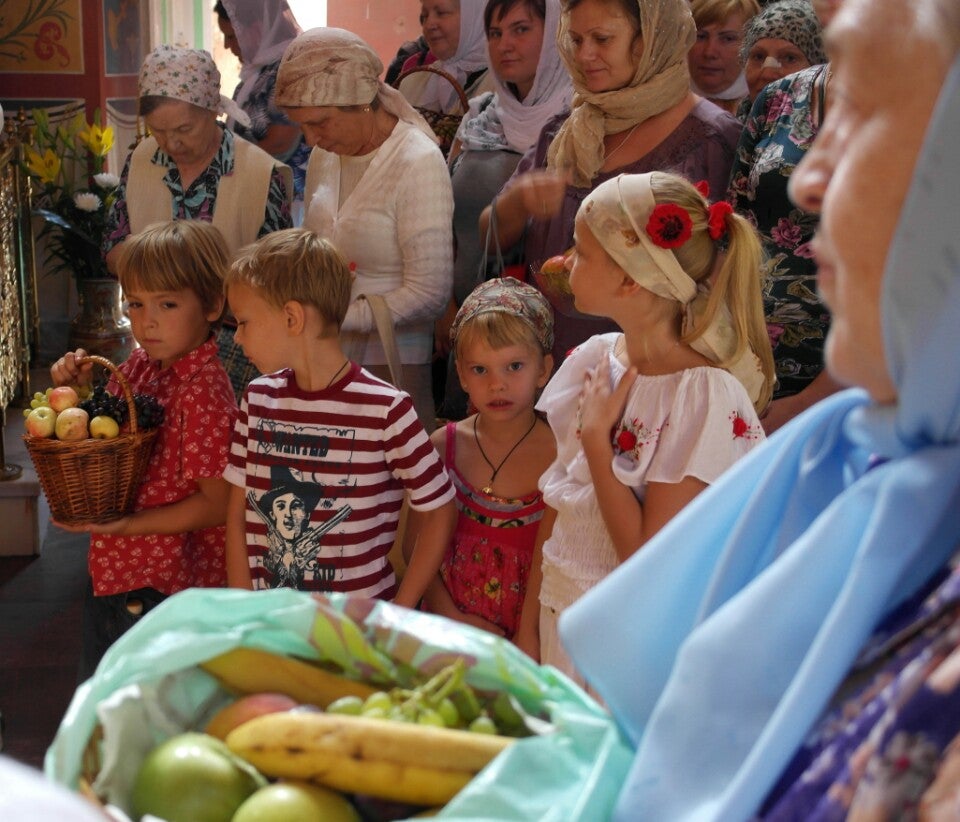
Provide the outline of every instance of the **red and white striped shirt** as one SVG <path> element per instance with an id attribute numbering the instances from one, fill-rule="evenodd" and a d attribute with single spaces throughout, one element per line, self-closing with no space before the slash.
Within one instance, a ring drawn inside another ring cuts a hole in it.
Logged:
<path id="1" fill-rule="evenodd" d="M 394 541 L 405 491 L 414 510 L 434 510 L 453 498 L 454 490 L 440 459 L 418 419 L 408 395 L 352 363 L 346 376 L 322 391 L 304 392 L 297 386 L 293 370 L 287 369 L 253 380 L 244 394 L 224 477 L 247 493 L 246 540 L 253 584 L 256 589 L 285 586 L 303 590 L 350 592 L 372 597 L 393 598 L 397 583 L 387 556 Z"/>

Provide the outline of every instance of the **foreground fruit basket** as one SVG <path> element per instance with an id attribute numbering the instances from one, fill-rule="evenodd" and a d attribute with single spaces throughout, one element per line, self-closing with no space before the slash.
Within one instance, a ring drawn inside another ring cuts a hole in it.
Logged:
<path id="1" fill-rule="evenodd" d="M 606 819 L 629 764 L 629 751 L 607 711 L 555 669 L 539 666 L 502 638 L 437 617 L 373 600 L 338 595 L 314 596 L 291 590 L 253 592 L 193 589 L 177 594 L 151 612 L 109 650 L 93 678 L 79 688 L 47 755 L 44 770 L 56 781 L 76 789 L 86 783 L 102 802 L 123 807 L 131 816 L 160 809 L 141 798 L 197 793 L 172 787 L 193 776 L 169 765 L 185 757 L 164 757 L 145 787 L 140 765 L 166 743 L 193 751 L 199 769 L 220 773 L 224 751 L 256 769 L 270 784 L 229 800 L 265 805 L 298 800 L 339 802 L 349 813 L 344 818 L 383 822 L 425 813 L 449 819 L 542 819 L 561 807 L 572 822 Z M 186 819 L 207 819 L 192 810 Z"/>
<path id="2" fill-rule="evenodd" d="M 86 438 L 75 440 L 64 440 L 25 435 L 23 439 L 49 504 L 53 520 L 68 525 L 96 522 L 101 523 L 120 518 L 132 510 L 142 478 L 147 468 L 159 429 L 141 430 L 138 425 L 133 393 L 128 382 L 113 363 L 102 357 L 92 355 L 78 359 L 78 363 L 92 362 L 102 365 L 111 372 L 121 386 L 129 413 L 129 431 L 111 439 Z"/>

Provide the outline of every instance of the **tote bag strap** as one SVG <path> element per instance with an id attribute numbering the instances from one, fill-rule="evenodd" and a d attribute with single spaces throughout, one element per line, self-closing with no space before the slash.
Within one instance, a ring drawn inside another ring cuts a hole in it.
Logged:
<path id="1" fill-rule="evenodd" d="M 491 243 L 494 248 L 497 276 L 504 276 L 505 265 L 499 242 L 499 233 L 496 216 L 497 196 L 491 201 L 490 213 L 483 252 L 480 256 L 480 261 L 476 279 L 475 286 L 482 284 L 487 279 L 488 263 Z"/>
<path id="2" fill-rule="evenodd" d="M 405 389 L 402 382 L 402 369 L 399 352 L 391 315 L 385 299 L 382 295 L 375 294 L 360 295 L 358 299 L 364 299 L 368 304 L 373 315 L 375 327 L 381 341 L 385 354 L 389 371 L 394 384 L 398 388 Z"/>

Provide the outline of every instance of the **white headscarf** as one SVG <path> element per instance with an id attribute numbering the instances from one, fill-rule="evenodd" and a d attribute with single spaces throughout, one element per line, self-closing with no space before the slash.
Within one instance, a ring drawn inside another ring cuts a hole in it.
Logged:
<path id="1" fill-rule="evenodd" d="M 274 64 L 280 60 L 291 41 L 300 33 L 301 29 L 286 0 L 222 0 L 237 39 L 241 53 L 241 83 L 236 96 L 237 104 L 242 105 L 247 98 L 262 68 Z"/>
<path id="2" fill-rule="evenodd" d="M 473 150 L 493 150 L 505 148 L 521 153 L 526 152 L 536 141 L 545 122 L 569 105 L 572 92 L 571 79 L 559 55 L 554 34 L 558 29 L 560 14 L 560 0 L 545 0 L 544 34 L 533 86 L 523 101 L 517 99 L 510 88 L 494 73 L 496 90 L 493 103 L 463 125 L 459 137 L 465 148 Z"/>
<path id="3" fill-rule="evenodd" d="M 488 67 L 488 60 L 483 18 L 483 12 L 486 0 L 459 0 L 460 18 L 460 35 L 457 49 L 454 55 L 448 59 L 435 61 L 432 65 L 445 71 L 453 76 L 461 86 L 465 86 L 469 74 Z M 460 105 L 459 98 L 456 91 L 445 78 L 435 75 L 430 75 L 424 85 L 422 96 L 417 102 L 418 106 L 429 110 L 447 113 L 457 110 Z"/>

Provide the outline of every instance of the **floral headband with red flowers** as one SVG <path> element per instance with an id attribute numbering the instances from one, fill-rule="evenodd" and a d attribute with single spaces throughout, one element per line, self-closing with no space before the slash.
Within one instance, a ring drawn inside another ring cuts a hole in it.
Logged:
<path id="1" fill-rule="evenodd" d="M 728 362 L 735 351 L 733 327 L 727 308 L 717 311 L 706 328 L 700 329 L 709 297 L 709 282 L 697 283 L 687 274 L 672 250 L 688 240 L 692 232 L 692 220 L 685 208 L 673 203 L 656 203 L 650 179 L 665 172 L 654 172 L 647 174 L 622 174 L 597 186 L 582 203 L 576 219 L 584 221 L 609 256 L 636 283 L 661 297 L 679 302 L 684 308 L 682 333 L 686 335 L 695 330 L 701 332 L 690 345 L 713 362 Z M 764 378 L 758 358 L 748 349 L 727 368 L 741 382 L 755 402 L 763 390 Z M 709 208 L 708 227 L 713 223 L 718 238 L 726 231 L 729 204 L 719 203 Z"/>
<path id="2" fill-rule="evenodd" d="M 656 246 L 667 249 L 679 248 L 692 236 L 693 222 L 688 212 L 682 207 L 673 203 L 656 204 L 644 229 Z M 708 205 L 708 233 L 712 240 L 717 241 L 727 232 L 727 216 L 733 212 L 732 206 L 725 200 Z M 705 199 L 709 197 L 709 184 L 705 181 L 700 181 L 694 186 Z"/>

